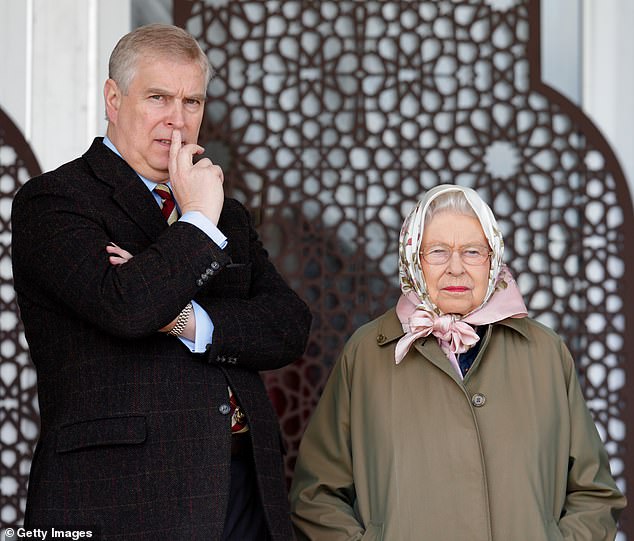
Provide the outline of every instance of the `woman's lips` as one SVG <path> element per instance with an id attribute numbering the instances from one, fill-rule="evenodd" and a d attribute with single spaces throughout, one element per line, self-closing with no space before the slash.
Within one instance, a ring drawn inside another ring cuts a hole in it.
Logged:
<path id="1" fill-rule="evenodd" d="M 468 291 L 469 288 L 464 286 L 450 286 L 443 288 L 443 290 L 449 292 L 454 293 L 454 292 L 458 293 Z"/>

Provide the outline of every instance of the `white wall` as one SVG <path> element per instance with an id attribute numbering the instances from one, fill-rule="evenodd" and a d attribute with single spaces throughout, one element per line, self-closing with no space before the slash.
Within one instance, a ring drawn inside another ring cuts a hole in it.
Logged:
<path id="1" fill-rule="evenodd" d="M 583 51 L 581 45 L 582 33 L 583 0 L 560 0 L 554 1 L 541 0 L 541 76 L 543 81 L 563 94 L 574 103 L 578 105 L 582 105 L 582 73 Z"/>
<path id="2" fill-rule="evenodd" d="M 542 0 L 541 28 L 542 36 L 542 79 L 582 108 L 586 114 L 600 130 L 614 151 L 627 178 L 631 194 L 634 200 L 634 132 L 631 128 L 634 122 L 634 73 L 632 61 L 634 54 L 634 2 L 626 0 L 559 0 L 555 2 Z"/>
<path id="3" fill-rule="evenodd" d="M 614 149 L 628 179 L 631 194 L 634 194 L 634 5 L 631 0 L 583 0 L 584 10 L 583 39 L 583 107 L 598 126 Z"/>
<path id="4" fill-rule="evenodd" d="M 104 109 L 102 89 L 107 73 L 108 57 L 117 40 L 130 29 L 130 0 L 0 0 L 0 106 L 15 122 L 31 145 L 42 169 L 48 170 L 77 157 L 87 149 L 94 136 L 105 133 Z"/>
<path id="5" fill-rule="evenodd" d="M 32 25 L 26 22 L 32 20 L 32 0 L 27 0 L 20 2 L 13 0 L 0 0 L 0 63 L 0 107 L 13 118 L 24 133 L 32 113 L 27 106 L 31 102 L 26 98 L 30 94 L 31 80 L 25 75 L 32 72 L 31 62 L 32 56 L 31 51 Z"/>

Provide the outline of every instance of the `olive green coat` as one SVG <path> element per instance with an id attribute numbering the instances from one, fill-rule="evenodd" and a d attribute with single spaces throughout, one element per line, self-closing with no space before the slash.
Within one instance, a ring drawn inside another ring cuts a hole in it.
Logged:
<path id="1" fill-rule="evenodd" d="M 550 330 L 529 318 L 505 320 L 489 327 L 480 351 L 463 383 L 454 372 L 434 337 L 419 340 L 399 365 L 394 362 L 394 345 L 403 332 L 393 309 L 353 334 L 336 365 L 302 441 L 291 491 L 292 516 L 298 538 L 315 540 L 464 541 L 503 541 L 612 540 L 616 534 L 616 518 L 626 502 L 610 475 L 607 456 L 581 393 L 572 358 L 562 341 Z"/>

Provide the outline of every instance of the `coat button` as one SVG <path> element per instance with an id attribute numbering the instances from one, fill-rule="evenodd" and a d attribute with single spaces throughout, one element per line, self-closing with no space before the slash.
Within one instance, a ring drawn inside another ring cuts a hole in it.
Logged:
<path id="1" fill-rule="evenodd" d="M 229 405 L 229 404 L 224 403 L 220 405 L 218 409 L 221 414 L 226 415 L 230 413 L 231 409 Z"/>
<path id="2" fill-rule="evenodd" d="M 486 396 L 481 393 L 477 393 L 472 396 L 471 401 L 474 407 L 481 407 L 485 405 L 486 401 Z"/>
<path id="3" fill-rule="evenodd" d="M 196 282 L 197 286 L 201 287 L 201 286 L 205 285 L 204 284 L 203 280 L 199 278 Z"/>
<path id="4" fill-rule="evenodd" d="M 210 266 L 212 270 L 217 271 L 220 267 L 220 265 L 217 261 L 213 261 Z"/>
<path id="5" fill-rule="evenodd" d="M 384 334 L 379 334 L 376 339 L 378 344 L 381 344 L 385 342 L 386 340 L 386 336 L 382 335 Z"/>

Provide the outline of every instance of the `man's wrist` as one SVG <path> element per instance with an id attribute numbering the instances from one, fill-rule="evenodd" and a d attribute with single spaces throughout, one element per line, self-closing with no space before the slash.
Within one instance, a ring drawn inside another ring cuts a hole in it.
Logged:
<path id="1" fill-rule="evenodd" d="M 180 336 L 183 332 L 193 311 L 193 307 L 190 301 L 185 307 L 179 314 L 174 325 L 166 334 L 176 337 Z"/>

